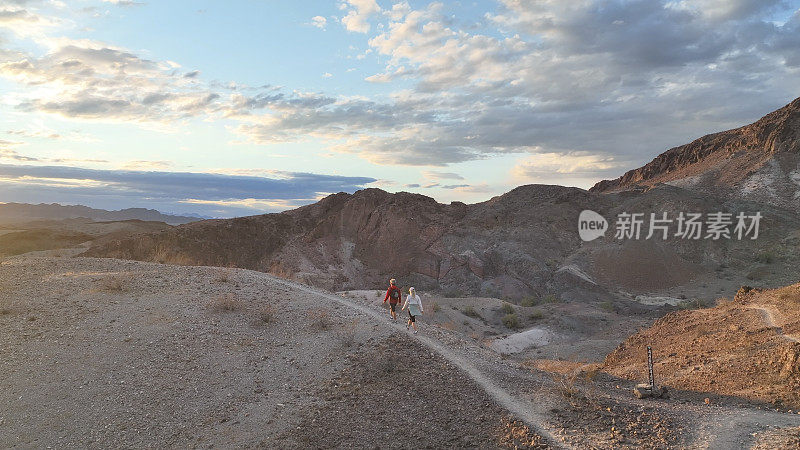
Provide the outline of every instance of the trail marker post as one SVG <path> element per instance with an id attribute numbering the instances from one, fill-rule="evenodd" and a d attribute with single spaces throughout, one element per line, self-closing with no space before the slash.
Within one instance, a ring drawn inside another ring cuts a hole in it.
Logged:
<path id="1" fill-rule="evenodd" d="M 667 391 L 665 387 L 659 387 L 655 385 L 653 364 L 652 349 L 648 344 L 647 348 L 648 384 L 638 384 L 634 389 L 634 393 L 637 398 L 644 398 L 657 397 L 655 398 L 665 397 Z"/>

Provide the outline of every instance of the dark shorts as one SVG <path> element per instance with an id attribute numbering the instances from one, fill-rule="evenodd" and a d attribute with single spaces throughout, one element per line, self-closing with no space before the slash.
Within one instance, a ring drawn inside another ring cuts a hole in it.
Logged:
<path id="1" fill-rule="evenodd" d="M 413 323 L 414 321 L 415 323 L 415 316 L 410 313 L 410 310 L 408 311 L 409 321 Z"/>
<path id="2" fill-rule="evenodd" d="M 391 312 L 396 312 L 397 303 L 389 303 Z"/>

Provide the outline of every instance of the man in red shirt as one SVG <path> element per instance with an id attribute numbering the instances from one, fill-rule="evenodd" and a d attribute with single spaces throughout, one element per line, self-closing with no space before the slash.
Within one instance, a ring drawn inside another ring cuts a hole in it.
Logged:
<path id="1" fill-rule="evenodd" d="M 390 308 L 390 316 L 392 320 L 396 321 L 397 319 L 396 306 L 401 302 L 402 298 L 402 293 L 400 289 L 395 284 L 396 280 L 391 278 L 389 287 L 387 290 L 383 303 L 385 304 L 388 300 Z"/>

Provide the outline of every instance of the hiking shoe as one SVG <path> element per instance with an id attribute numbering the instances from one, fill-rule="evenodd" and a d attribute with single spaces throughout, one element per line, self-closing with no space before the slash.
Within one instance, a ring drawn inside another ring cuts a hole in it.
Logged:
<path id="1" fill-rule="evenodd" d="M 418 331 L 416 330 L 415 329 L 413 333 L 416 334 L 417 334 Z"/>

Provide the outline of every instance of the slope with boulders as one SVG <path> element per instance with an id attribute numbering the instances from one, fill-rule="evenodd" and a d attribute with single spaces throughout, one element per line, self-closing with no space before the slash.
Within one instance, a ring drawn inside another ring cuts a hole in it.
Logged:
<path id="1" fill-rule="evenodd" d="M 612 375 L 633 380 L 647 380 L 646 347 L 652 346 L 657 383 L 676 389 L 711 393 L 742 398 L 794 409 L 800 408 L 800 344 L 797 339 L 800 334 L 800 283 L 778 289 L 764 290 L 743 287 L 732 301 L 722 301 L 714 308 L 680 311 L 671 313 L 658 320 L 650 327 L 631 336 L 606 358 L 603 369 Z"/>

